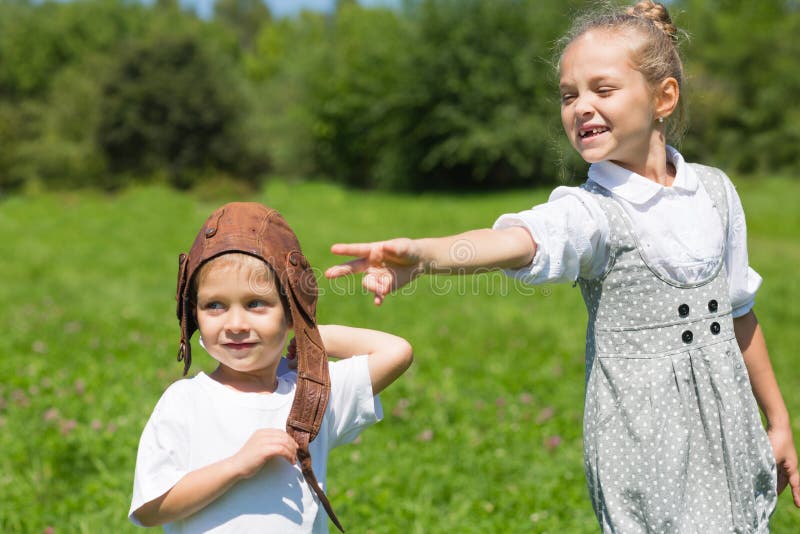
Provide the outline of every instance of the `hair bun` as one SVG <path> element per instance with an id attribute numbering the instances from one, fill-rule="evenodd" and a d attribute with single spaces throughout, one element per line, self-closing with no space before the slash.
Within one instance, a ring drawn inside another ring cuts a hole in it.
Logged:
<path id="1" fill-rule="evenodd" d="M 678 35 L 678 28 L 673 24 L 667 9 L 663 4 L 649 0 L 645 0 L 636 3 L 636 4 L 626 9 L 626 13 L 629 15 L 647 19 L 660 29 L 674 41 L 677 41 Z"/>

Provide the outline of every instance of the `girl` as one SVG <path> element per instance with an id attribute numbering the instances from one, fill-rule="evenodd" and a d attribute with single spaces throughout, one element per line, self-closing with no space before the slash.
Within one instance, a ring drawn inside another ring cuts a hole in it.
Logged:
<path id="1" fill-rule="evenodd" d="M 590 165 L 587 181 L 578 188 L 557 187 L 547 203 L 522 212 L 500 216 L 492 229 L 480 229 L 449 237 L 332 246 L 333 253 L 359 257 L 325 272 L 329 278 L 363 272 L 363 283 L 379 305 L 387 294 L 424 273 L 470 273 L 498 267 L 531 283 L 574 281 L 580 285 L 588 312 L 584 430 L 585 469 L 593 507 L 604 532 L 765 532 L 779 493 L 790 484 L 796 506 L 800 507 L 800 480 L 789 418 L 770 363 L 763 336 L 752 307 L 761 278 L 748 266 L 743 208 L 730 181 L 720 170 L 688 163 L 665 141 L 668 127 L 675 131 L 680 127 L 683 70 L 676 44 L 678 34 L 664 6 L 647 0 L 619 13 L 593 15 L 576 23 L 564 41 L 559 63 L 562 124 L 572 145 Z M 456 253 L 467 243 L 473 253 L 468 258 Z M 758 405 L 766 416 L 767 430 L 762 427 Z"/>

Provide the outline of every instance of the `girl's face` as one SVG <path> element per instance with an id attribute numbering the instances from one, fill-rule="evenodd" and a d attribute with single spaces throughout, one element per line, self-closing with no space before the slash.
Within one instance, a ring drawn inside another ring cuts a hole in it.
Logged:
<path id="1" fill-rule="evenodd" d="M 579 37 L 567 47 L 561 59 L 560 74 L 561 114 L 563 127 L 571 143 L 586 162 L 591 163 L 609 160 L 627 169 L 642 174 L 651 150 L 651 141 L 658 139 L 659 133 L 656 127 L 655 100 L 654 91 L 640 72 L 632 66 L 628 42 L 631 36 L 609 31 L 591 30 Z"/>
<path id="2" fill-rule="evenodd" d="M 208 265 L 209 271 L 203 274 L 197 292 L 196 318 L 205 349 L 221 364 L 214 375 L 218 380 L 229 385 L 242 379 L 244 374 L 267 379 L 270 384 L 274 381 L 278 364 L 290 330 L 276 284 L 266 266 L 257 269 L 244 265 Z"/>

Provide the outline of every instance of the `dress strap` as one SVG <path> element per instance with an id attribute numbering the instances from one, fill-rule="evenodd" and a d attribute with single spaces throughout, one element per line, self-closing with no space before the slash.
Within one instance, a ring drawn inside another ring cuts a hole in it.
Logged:
<path id="1" fill-rule="evenodd" d="M 613 198 L 611 192 L 594 182 L 588 181 L 580 185 L 580 188 L 590 194 L 605 215 L 609 231 L 609 259 L 605 269 L 599 280 L 604 279 L 612 270 L 618 258 L 623 251 L 629 251 L 636 248 L 636 239 L 623 208 Z"/>
<path id="2" fill-rule="evenodd" d="M 725 176 L 723 172 L 716 168 L 695 163 L 689 163 L 690 167 L 694 170 L 699 180 L 708 194 L 722 222 L 726 236 L 729 229 L 729 211 L 725 181 Z"/>

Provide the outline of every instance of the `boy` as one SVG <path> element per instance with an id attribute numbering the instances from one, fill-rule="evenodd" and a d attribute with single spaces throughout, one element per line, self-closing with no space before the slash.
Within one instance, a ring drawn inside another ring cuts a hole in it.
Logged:
<path id="1" fill-rule="evenodd" d="M 320 486 L 324 486 L 328 450 L 353 440 L 366 427 L 383 417 L 377 394 L 403 373 L 412 362 L 411 346 L 403 339 L 383 332 L 315 323 L 316 281 L 291 229 L 277 212 L 256 203 L 231 203 L 215 211 L 201 229 L 188 256 L 181 254 L 177 295 L 181 337 L 179 359 L 185 360 L 185 375 L 191 363 L 190 335 L 199 328 L 202 345 L 219 364 L 214 372 L 172 383 L 159 401 L 144 430 L 138 452 L 130 519 L 139 526 L 164 525 L 167 532 L 327 532 L 327 517 L 320 510 L 320 502 L 341 529 Z M 281 356 L 291 329 L 295 335 L 289 353 L 297 353 L 297 371 L 290 370 Z M 342 360 L 328 365 L 327 356 Z"/>

